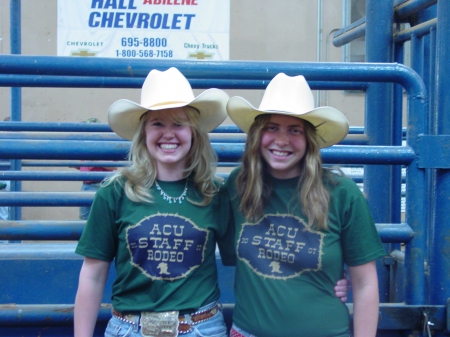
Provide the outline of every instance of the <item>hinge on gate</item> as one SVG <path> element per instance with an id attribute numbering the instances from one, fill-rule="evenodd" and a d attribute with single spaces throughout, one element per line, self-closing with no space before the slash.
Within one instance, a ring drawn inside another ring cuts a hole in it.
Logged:
<path id="1" fill-rule="evenodd" d="M 426 312 L 423 312 L 424 317 L 424 321 L 423 332 L 425 336 L 431 337 L 431 328 L 429 328 L 435 326 L 433 325 L 435 324 L 430 321 Z"/>

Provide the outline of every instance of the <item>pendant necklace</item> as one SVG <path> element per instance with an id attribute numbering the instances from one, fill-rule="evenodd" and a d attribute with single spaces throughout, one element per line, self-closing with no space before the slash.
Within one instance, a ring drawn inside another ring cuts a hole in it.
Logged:
<path id="1" fill-rule="evenodd" d="M 184 189 L 181 195 L 177 197 L 172 197 L 166 194 L 156 180 L 155 181 L 156 189 L 158 190 L 163 197 L 164 200 L 168 201 L 169 205 L 170 204 L 178 202 L 180 205 L 184 199 L 187 193 L 188 188 L 187 187 L 188 180 L 186 180 L 186 184 Z"/>

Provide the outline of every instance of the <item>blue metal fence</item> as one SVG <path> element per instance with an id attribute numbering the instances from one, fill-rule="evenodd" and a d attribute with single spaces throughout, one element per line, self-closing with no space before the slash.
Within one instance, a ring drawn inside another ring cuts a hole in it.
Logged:
<path id="1" fill-rule="evenodd" d="M 304 74 L 312 89 L 333 90 L 364 90 L 366 94 L 366 121 L 363 130 L 356 130 L 340 144 L 322 151 L 325 164 L 364 165 L 364 189 L 376 221 L 378 231 L 390 254 L 379 263 L 381 305 L 380 309 L 379 336 L 427 336 L 430 329 L 436 337 L 450 334 L 450 228 L 449 223 L 450 183 L 448 151 L 450 144 L 450 96 L 446 92 L 450 86 L 449 62 L 450 44 L 446 35 L 450 30 L 450 0 L 435 1 L 425 0 L 393 1 L 366 0 L 367 16 L 355 26 L 336 32 L 334 43 L 342 45 L 363 34 L 366 38 L 368 63 L 239 62 L 147 61 L 139 60 L 0 55 L 0 86 L 15 87 L 44 87 L 140 88 L 149 70 L 154 68 L 163 70 L 175 65 L 188 78 L 194 88 L 261 89 L 280 71 L 290 75 Z M 73 254 L 74 245 L 84 227 L 84 221 L 0 221 L 0 240 L 66 241 L 60 244 L 30 243 L 0 245 L 0 271 L 5 274 L 0 279 L 0 335 L 20 336 L 51 335 L 64 336 L 72 334 L 73 301 L 81 259 Z M 130 143 L 113 135 L 106 125 L 67 123 L 36 123 L 16 122 L 0 123 L 0 152 L 3 159 L 19 161 L 24 164 L 28 161 L 70 161 L 124 161 Z M 0 204 L 12 206 L 72 206 L 89 205 L 94 194 L 81 192 L 37 193 L 19 191 L 0 194 Z M 232 126 L 217 129 L 211 141 L 222 163 L 236 164 L 242 152 L 245 140 Z M 3 175 L 10 180 L 77 180 L 98 177 L 98 173 L 22 171 L 14 167 Z M 233 270 L 219 265 L 220 277 L 228 321 L 232 310 L 232 286 Z M 406 211 L 402 221 L 400 205 L 402 177 L 401 167 L 406 167 Z M 411 67 L 403 66 L 404 42 L 411 40 Z M 98 328 L 99 336 L 110 314 L 109 306 L 101 309 Z M 393 31 L 394 23 L 411 22 L 412 27 L 403 31 Z M 406 131 L 402 126 L 403 94 L 407 101 Z M 97 132 L 95 136 L 81 135 L 80 131 Z M 52 135 L 52 131 L 65 132 L 64 137 Z M 19 284 L 28 278 L 26 292 Z M 104 302 L 110 301 L 106 292 Z"/>

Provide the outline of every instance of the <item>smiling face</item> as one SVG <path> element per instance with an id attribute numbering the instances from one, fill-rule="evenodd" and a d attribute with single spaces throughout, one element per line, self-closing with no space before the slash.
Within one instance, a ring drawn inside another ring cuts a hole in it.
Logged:
<path id="1" fill-rule="evenodd" d="M 187 157 L 192 145 L 192 132 L 187 115 L 183 108 L 173 108 L 150 112 L 146 120 L 145 125 L 146 145 L 149 152 L 156 162 L 158 173 L 158 177 L 169 176 L 177 176 L 181 179 L 183 175 L 183 171 L 186 166 Z"/>
<path id="2" fill-rule="evenodd" d="M 300 175 L 300 162 L 305 155 L 307 147 L 307 143 L 305 134 L 304 121 L 298 118 L 284 115 L 272 114 L 269 121 L 264 129 L 262 133 L 260 147 L 261 154 L 268 165 L 269 173 L 276 178 L 285 179 L 292 178 Z"/>

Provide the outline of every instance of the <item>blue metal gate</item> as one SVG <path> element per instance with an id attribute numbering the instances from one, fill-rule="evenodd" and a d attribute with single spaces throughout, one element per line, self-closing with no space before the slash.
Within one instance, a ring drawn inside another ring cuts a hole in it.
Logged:
<path id="1" fill-rule="evenodd" d="M 140 88 L 149 70 L 154 68 L 163 70 L 175 65 L 188 78 L 194 88 L 261 89 L 280 71 L 290 75 L 304 74 L 312 89 L 333 90 L 363 90 L 366 94 L 365 129 L 351 128 L 351 134 L 341 144 L 322 151 L 325 164 L 364 165 L 364 177 L 354 177 L 362 182 L 381 237 L 389 254 L 378 263 L 380 282 L 380 307 L 379 336 L 428 336 L 432 330 L 434 336 L 450 335 L 450 227 L 449 223 L 450 195 L 450 113 L 450 96 L 445 92 L 450 86 L 450 43 L 445 35 L 450 31 L 450 1 L 410 0 L 366 0 L 366 19 L 335 33 L 334 44 L 343 45 L 362 35 L 366 36 L 367 63 L 229 62 L 158 61 L 0 55 L 0 86 L 15 87 Z M 84 226 L 83 221 L 19 221 L 20 217 L 15 220 L 0 222 L 0 240 L 23 241 L 0 246 L 0 335 L 17 336 L 72 336 L 73 305 L 81 259 L 72 252 Z M 20 162 L 53 160 L 64 161 L 86 160 L 101 165 L 98 161 L 123 160 L 129 148 L 128 142 L 113 135 L 107 125 L 67 123 L 31 123 L 14 121 L 0 124 L 0 151 L 2 158 Z M 23 192 L 0 193 L 0 205 L 17 206 L 83 206 L 92 203 L 93 194 L 77 192 Z M 222 164 L 232 164 L 238 162 L 244 146 L 242 138 L 235 127 L 219 127 L 211 140 Z M 20 165 L 3 174 L 3 178 L 15 181 L 32 180 L 81 180 L 104 177 L 102 173 L 39 171 L 21 171 Z M 233 268 L 219 266 L 221 285 L 228 323 L 232 312 L 232 296 Z M 97 332 L 100 337 L 110 315 L 109 294 L 105 292 Z M 403 65 L 404 41 L 411 41 L 411 68 Z M 402 222 L 400 205 L 402 183 L 406 184 L 406 203 L 405 218 Z M 407 102 L 406 130 L 402 126 L 403 94 Z M 27 243 L 28 240 L 67 241 L 59 244 Z M 93 131 L 102 133 L 94 137 L 77 135 L 77 131 Z M 412 27 L 405 30 L 393 30 L 400 23 L 408 21 Z M 62 136 L 48 134 L 53 131 L 68 133 Z M 402 178 L 402 167 L 406 168 L 406 174 Z M 111 271 L 109 283 L 115 274 Z"/>

